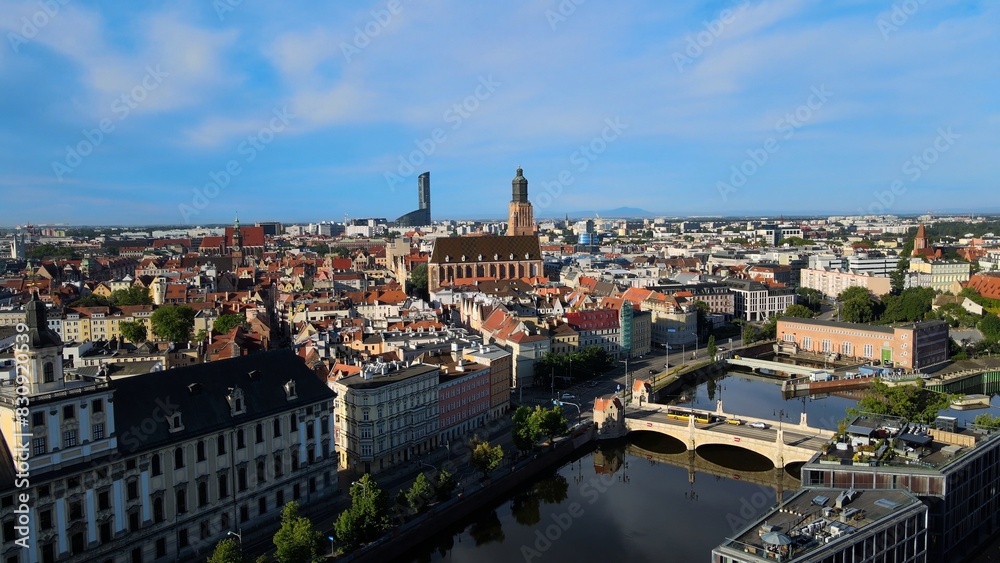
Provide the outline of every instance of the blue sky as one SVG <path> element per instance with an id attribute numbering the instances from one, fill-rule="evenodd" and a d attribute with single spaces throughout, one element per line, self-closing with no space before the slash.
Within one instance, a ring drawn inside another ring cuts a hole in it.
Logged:
<path id="1" fill-rule="evenodd" d="M 284 2 L 280 4 L 234 0 L 96 4 L 76 0 L 0 1 L 0 192 L 0 224 L 200 224 L 241 220 L 317 221 L 366 216 L 395 217 L 416 208 L 416 175 L 431 170 L 434 218 L 505 217 L 514 169 L 523 166 L 537 217 L 629 206 L 672 215 L 812 214 L 873 212 L 1000 211 L 1000 33 L 1000 4 L 974 1 L 838 2 L 751 1 L 701 2 L 550 0 L 485 3 L 464 1 Z"/>

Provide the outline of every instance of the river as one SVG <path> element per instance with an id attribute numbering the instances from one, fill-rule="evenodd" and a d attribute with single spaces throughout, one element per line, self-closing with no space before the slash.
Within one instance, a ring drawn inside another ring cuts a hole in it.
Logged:
<path id="1" fill-rule="evenodd" d="M 446 530 L 412 555 L 412 562 L 446 561 L 484 563 L 589 561 L 708 561 L 713 547 L 776 504 L 780 497 L 799 489 L 798 475 L 776 470 L 768 459 L 746 450 L 725 446 L 699 448 L 698 454 L 686 452 L 682 443 L 657 433 L 632 433 L 627 441 L 601 444 L 597 450 L 559 468 L 552 475 L 531 484 L 454 530 Z M 716 409 L 716 401 L 723 400 L 724 411 L 749 416 L 797 421 L 804 409 L 810 425 L 833 430 L 854 400 L 848 397 L 782 399 L 778 384 L 734 374 L 698 387 L 694 393 L 679 400 L 698 408 Z"/>

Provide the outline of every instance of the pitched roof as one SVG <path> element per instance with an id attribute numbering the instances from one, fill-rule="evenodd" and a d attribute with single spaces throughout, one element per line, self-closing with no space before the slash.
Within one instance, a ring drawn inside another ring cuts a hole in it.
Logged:
<path id="1" fill-rule="evenodd" d="M 229 429 L 239 423 L 268 418 L 293 408 L 333 398 L 335 394 L 289 349 L 280 349 L 247 356 L 176 368 L 163 372 L 156 372 L 114 380 L 110 383 L 119 399 L 115 403 L 115 423 L 118 428 L 149 427 L 147 421 L 153 413 L 170 409 L 181 414 L 183 429 L 172 434 L 162 418 L 156 421 L 155 427 L 141 442 L 141 449 L 153 449 L 194 437 Z M 245 413 L 233 416 L 227 398 L 230 388 L 238 388 L 244 392 Z M 295 382 L 296 399 L 287 400 L 283 385 L 290 380 Z"/>
<path id="2" fill-rule="evenodd" d="M 534 235 L 518 236 L 447 237 L 440 237 L 435 240 L 434 247 L 429 261 L 436 264 L 451 263 L 464 263 L 508 261 L 512 255 L 514 260 L 542 260 L 538 237 Z"/>

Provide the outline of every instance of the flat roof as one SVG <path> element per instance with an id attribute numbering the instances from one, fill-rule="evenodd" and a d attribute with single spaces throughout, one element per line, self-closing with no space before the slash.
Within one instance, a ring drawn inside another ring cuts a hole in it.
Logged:
<path id="1" fill-rule="evenodd" d="M 846 489 L 818 488 L 804 488 L 732 538 L 728 539 L 716 549 L 726 548 L 740 552 L 743 559 L 766 561 L 772 562 L 776 560 L 773 554 L 768 558 L 768 551 L 778 549 L 776 541 L 789 543 L 790 557 L 784 557 L 781 561 L 791 562 L 820 550 L 836 549 L 832 543 L 841 540 L 851 541 L 851 536 L 872 526 L 900 511 L 915 506 L 927 509 L 916 497 L 903 490 L 852 490 L 852 500 L 846 502 L 841 509 L 837 509 L 835 502 L 824 502 L 821 506 L 820 499 L 829 500 L 844 496 Z M 830 543 L 826 543 L 826 537 L 831 537 Z"/>
<path id="2" fill-rule="evenodd" d="M 335 383 L 340 384 L 356 389 L 372 389 L 395 383 L 417 376 L 426 374 L 433 371 L 436 374 L 440 371 L 438 366 L 421 364 L 414 366 L 389 372 L 385 375 L 375 375 L 369 379 L 364 378 L 361 374 L 354 375 L 337 380 Z"/>

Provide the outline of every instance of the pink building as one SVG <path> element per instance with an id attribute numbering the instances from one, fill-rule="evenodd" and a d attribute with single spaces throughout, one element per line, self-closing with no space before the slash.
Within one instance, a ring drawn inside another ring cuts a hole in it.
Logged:
<path id="1" fill-rule="evenodd" d="M 438 443 L 442 444 L 467 434 L 485 424 L 490 414 L 491 398 L 491 366 L 475 363 L 464 358 L 454 359 L 448 356 L 437 358 L 428 358 L 435 363 L 440 359 L 439 367 L 441 371 L 438 388 Z"/>

